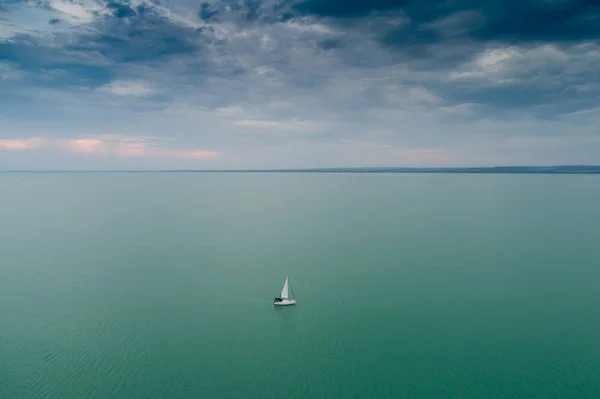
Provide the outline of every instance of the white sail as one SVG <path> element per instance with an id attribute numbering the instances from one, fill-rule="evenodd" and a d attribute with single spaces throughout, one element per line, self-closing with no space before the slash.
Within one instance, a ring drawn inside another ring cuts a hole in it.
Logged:
<path id="1" fill-rule="evenodd" d="M 280 297 L 283 299 L 287 299 L 289 298 L 288 289 L 288 278 L 286 275 L 286 279 L 283 287 L 281 293 Z"/>

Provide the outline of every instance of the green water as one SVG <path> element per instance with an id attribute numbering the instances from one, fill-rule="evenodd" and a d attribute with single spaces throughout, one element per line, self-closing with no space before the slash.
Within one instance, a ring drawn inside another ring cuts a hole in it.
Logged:
<path id="1" fill-rule="evenodd" d="M 0 174 L 0 399 L 57 398 L 409 398 L 413 399 L 600 398 L 600 176 L 450 175 L 211 174 L 130 174 Z M 279 292 L 287 274 L 299 301 L 296 307 L 274 308 L 272 300 Z"/>

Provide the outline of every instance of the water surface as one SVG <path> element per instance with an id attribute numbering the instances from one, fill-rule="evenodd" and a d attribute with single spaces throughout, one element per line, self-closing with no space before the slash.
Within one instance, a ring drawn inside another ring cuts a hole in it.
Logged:
<path id="1" fill-rule="evenodd" d="M 0 174 L 0 398 L 276 398 L 489 398 L 600 398 L 600 245 L 600 178 L 596 176 L 502 175 L 411 175 L 125 173 L 119 174 Z M 271 300 L 280 290 L 287 274 L 299 301 L 297 307 L 273 307 Z"/>

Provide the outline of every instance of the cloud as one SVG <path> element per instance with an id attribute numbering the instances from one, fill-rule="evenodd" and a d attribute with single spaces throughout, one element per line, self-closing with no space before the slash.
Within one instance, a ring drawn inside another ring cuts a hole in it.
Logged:
<path id="1" fill-rule="evenodd" d="M 424 89 L 420 88 L 411 88 L 410 90 L 410 94 L 411 98 L 416 99 L 414 100 L 431 103 L 436 103 L 441 101 L 440 97 L 431 93 L 428 91 Z"/>
<path id="2" fill-rule="evenodd" d="M 132 157 L 139 157 L 148 156 L 148 149 L 149 145 L 144 139 L 138 140 L 131 140 L 123 139 L 118 141 L 114 148 L 114 154 L 119 156 Z"/>
<path id="3" fill-rule="evenodd" d="M 458 33 L 479 41 L 503 41 L 507 42 L 530 41 L 565 41 L 586 40 L 600 37 L 600 29 L 595 18 L 600 14 L 600 9 L 594 0 L 564 1 L 546 1 L 526 0 L 519 2 L 498 2 L 489 0 L 476 3 L 466 0 L 461 0 L 450 2 L 424 2 L 416 0 L 355 0 L 351 1 L 337 0 L 304 0 L 294 6 L 301 14 L 350 21 L 372 17 L 379 14 L 391 18 L 400 16 L 409 19 L 412 23 L 391 30 L 395 32 L 405 31 L 407 38 L 402 40 L 397 34 L 398 44 L 404 45 L 410 41 L 416 41 L 426 44 L 444 40 L 443 33 L 451 37 Z"/>
<path id="4" fill-rule="evenodd" d="M 19 151 L 32 150 L 40 148 L 44 143 L 44 139 L 40 138 L 30 138 L 28 139 L 0 139 L 0 151 Z"/>
<path id="5" fill-rule="evenodd" d="M 104 16 L 94 30 L 83 31 L 66 49 L 80 53 L 98 53 L 109 62 L 130 63 L 167 59 L 174 56 L 192 53 L 202 48 L 202 33 L 193 27 L 180 24 L 151 3 L 142 3 L 133 9 L 123 4 L 111 3 L 110 12 Z M 125 6 L 129 12 L 123 12 Z"/>
<path id="6" fill-rule="evenodd" d="M 60 138 L 51 140 L 37 138 L 21 139 L 0 139 L 0 151 L 52 150 L 65 150 L 72 153 L 84 156 L 135 157 L 192 159 L 213 159 L 218 157 L 218 153 L 214 151 L 191 149 L 174 149 L 159 145 L 153 138 L 112 135 L 105 135 L 98 137 L 92 137 L 69 139 Z"/>
<path id="7" fill-rule="evenodd" d="M 141 96 L 145 96 L 153 93 L 154 91 L 150 86 L 142 82 L 138 82 L 132 81 L 133 82 L 121 81 L 114 81 L 102 87 L 102 90 L 116 95 L 123 96 L 132 96 L 136 97 Z"/>
<path id="8" fill-rule="evenodd" d="M 67 146 L 69 150 L 79 153 L 86 154 L 104 154 L 107 150 L 105 141 L 97 139 L 91 138 L 84 139 L 75 139 L 66 141 Z"/>
<path id="9" fill-rule="evenodd" d="M 303 0 L 292 2 L 261 0 L 243 1 L 83 0 L 44 0 L 6 3 L 0 13 L 0 132 L 7 137 L 0 148 L 24 163 L 46 167 L 67 167 L 74 162 L 92 162 L 96 165 L 157 165 L 176 168 L 190 166 L 198 159 L 208 159 L 216 168 L 390 165 L 464 164 L 567 161 L 600 163 L 600 145 L 596 139 L 600 105 L 600 9 L 592 0 L 499 2 L 485 1 L 426 2 L 414 0 Z M 34 137 L 43 139 L 34 152 L 23 150 L 21 143 Z M 570 152 L 561 155 L 559 143 Z M 104 132 L 121 132 L 109 137 Z"/>
<path id="10" fill-rule="evenodd" d="M 218 153 L 214 151 L 200 150 L 194 150 L 190 151 L 186 150 L 159 150 L 154 152 L 152 156 L 160 157 L 190 159 L 213 159 L 218 157 Z"/>
<path id="11" fill-rule="evenodd" d="M 7 82 L 10 81 L 14 81 L 19 80 L 23 78 L 23 73 L 20 71 L 14 68 L 8 64 L 0 62 L 0 82 L 3 81 Z"/>
<path id="12" fill-rule="evenodd" d="M 75 2 L 62 0 L 52 0 L 50 3 L 50 7 L 51 7 L 63 14 L 69 21 L 77 23 L 88 23 L 94 21 L 94 11 L 98 11 L 99 7 L 94 7 L 94 3 L 90 2 L 79 4 Z M 85 4 L 86 6 L 82 5 Z"/>
<path id="13" fill-rule="evenodd" d="M 258 129 L 275 129 L 279 131 L 294 130 L 305 132 L 307 132 L 315 128 L 316 126 L 314 123 L 303 121 L 294 120 L 290 121 L 283 121 L 261 120 L 244 119 L 242 120 L 237 120 L 233 123 L 239 126 Z"/>
<path id="14" fill-rule="evenodd" d="M 217 158 L 218 153 L 214 151 L 202 150 L 192 150 L 174 149 L 162 146 L 157 143 L 155 139 L 144 137 L 134 137 L 109 135 L 101 138 L 95 138 L 75 139 L 66 141 L 68 149 L 74 152 L 86 155 L 105 155 L 123 157 L 142 157 L 207 159 Z"/>
<path id="15" fill-rule="evenodd" d="M 0 20 L 0 41 L 7 41 L 19 33 L 25 31 L 25 29 L 14 23 L 11 23 L 6 21 Z"/>

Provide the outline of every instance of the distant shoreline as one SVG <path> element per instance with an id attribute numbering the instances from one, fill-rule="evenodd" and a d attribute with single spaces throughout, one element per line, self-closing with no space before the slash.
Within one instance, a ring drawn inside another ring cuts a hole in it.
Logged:
<path id="1" fill-rule="evenodd" d="M 419 168 L 397 167 L 368 167 L 326 168 L 280 169 L 251 169 L 207 170 L 92 170 L 10 170 L 0 171 L 0 173 L 348 173 L 379 174 L 383 173 L 392 174 L 422 173 L 429 174 L 543 174 L 600 174 L 600 165 L 589 165 L 585 166 L 571 165 L 561 166 L 506 166 L 484 167 L 453 167 Z"/>

